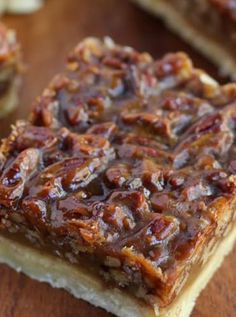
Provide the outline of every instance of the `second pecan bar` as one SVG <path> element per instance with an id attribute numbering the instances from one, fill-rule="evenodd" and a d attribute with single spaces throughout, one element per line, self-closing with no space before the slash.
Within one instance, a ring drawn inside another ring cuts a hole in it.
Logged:
<path id="1" fill-rule="evenodd" d="M 130 48 L 116 45 L 109 39 L 104 42 L 94 39 L 87 39 L 78 45 L 69 57 L 67 71 L 55 77 L 36 102 L 29 121 L 17 123 L 12 133 L 1 145 L 0 202 L 1 237 L 0 260 L 37 279 L 50 282 L 54 286 L 66 288 L 75 295 L 122 317 L 139 316 L 189 316 L 197 296 L 232 247 L 235 239 L 235 206 L 236 172 L 235 147 L 236 108 L 236 84 L 221 86 L 202 71 L 194 68 L 190 59 L 184 53 L 170 54 L 155 62 L 148 53 L 141 54 Z"/>
<path id="2" fill-rule="evenodd" d="M 236 52 L 236 37 L 235 33 L 236 27 L 236 0 L 132 0 L 149 11 L 161 17 L 172 30 L 184 38 L 188 43 L 196 48 L 205 55 L 218 66 L 221 73 L 229 75 L 234 79 L 236 79 L 236 60 L 235 56 Z"/>

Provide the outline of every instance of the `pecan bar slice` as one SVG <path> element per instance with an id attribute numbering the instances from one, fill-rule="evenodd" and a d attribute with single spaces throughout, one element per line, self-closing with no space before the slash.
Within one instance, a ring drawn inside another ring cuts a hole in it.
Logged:
<path id="1" fill-rule="evenodd" d="M 17 105 L 18 95 L 19 78 L 20 60 L 20 49 L 16 39 L 14 31 L 7 29 L 4 25 L 0 23 L 0 118 L 13 109 Z"/>
<path id="2" fill-rule="evenodd" d="M 130 48 L 116 45 L 108 38 L 104 42 L 94 39 L 86 39 L 69 55 L 67 69 L 63 74 L 56 76 L 35 103 L 29 121 L 21 121 L 17 123 L 11 135 L 3 141 L 1 148 L 0 199 L 0 260 L 40 281 L 48 281 L 52 286 L 65 288 L 77 297 L 102 307 L 120 317 L 169 316 L 189 316 L 197 296 L 232 247 L 236 234 L 235 224 L 236 182 L 235 138 L 236 118 L 236 84 L 221 86 L 202 71 L 194 68 L 189 58 L 183 53 L 169 54 L 156 62 L 146 53 L 141 54 Z"/>
<path id="3" fill-rule="evenodd" d="M 196 48 L 218 66 L 221 73 L 226 75 L 230 75 L 235 81 L 236 77 L 236 60 L 235 56 L 236 52 L 236 37 L 235 33 L 236 27 L 236 0 L 133 0 L 149 11 L 161 17 L 172 30 L 181 36 L 190 44 Z"/>

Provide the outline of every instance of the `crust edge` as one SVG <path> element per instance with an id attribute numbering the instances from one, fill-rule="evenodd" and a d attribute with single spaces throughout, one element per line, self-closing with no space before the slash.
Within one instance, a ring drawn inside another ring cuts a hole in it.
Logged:
<path id="1" fill-rule="evenodd" d="M 168 4 L 167 4 L 162 0 L 132 0 L 151 13 L 156 15 L 162 18 L 165 22 L 168 27 L 175 33 L 179 35 L 188 43 L 199 51 L 217 66 L 219 67 L 220 74 L 224 75 L 228 75 L 234 80 L 236 80 L 236 61 L 231 54 L 226 51 L 218 42 L 212 39 L 205 36 L 195 28 L 190 25 L 181 15 Z"/>

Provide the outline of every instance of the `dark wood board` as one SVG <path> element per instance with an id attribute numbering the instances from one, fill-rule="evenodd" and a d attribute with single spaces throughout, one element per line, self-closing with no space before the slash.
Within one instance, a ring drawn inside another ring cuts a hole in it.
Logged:
<path id="1" fill-rule="evenodd" d="M 212 75 L 221 81 L 226 80 L 218 77 L 215 67 L 176 36 L 171 33 L 163 26 L 162 22 L 146 13 L 125 0 L 48 0 L 43 9 L 31 15 L 19 16 L 4 16 L 2 20 L 16 30 L 24 52 L 24 60 L 28 68 L 23 80 L 20 98 L 20 105 L 16 111 L 0 122 L 0 137 L 6 136 L 9 132 L 11 124 L 18 118 L 24 118 L 28 115 L 32 102 L 36 96 L 40 94 L 52 76 L 63 69 L 66 54 L 78 41 L 87 36 L 97 36 L 101 37 L 108 35 L 114 38 L 117 42 L 150 52 L 156 58 L 169 51 L 185 51 L 189 53 L 197 66 L 205 69 Z M 74 298 L 65 291 L 54 289 L 43 283 L 39 283 L 13 271 L 2 264 L 0 270 L 0 317 L 107 317 L 111 315 L 84 302 Z M 207 287 L 202 293 L 191 317 L 236 317 L 236 248 L 227 258 Z"/>

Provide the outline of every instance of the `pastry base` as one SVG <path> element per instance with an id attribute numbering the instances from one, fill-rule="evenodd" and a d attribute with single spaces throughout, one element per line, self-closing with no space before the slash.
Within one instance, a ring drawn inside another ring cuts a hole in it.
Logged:
<path id="1" fill-rule="evenodd" d="M 199 265 L 197 270 L 192 274 L 183 289 L 171 305 L 165 308 L 159 310 L 158 305 L 152 307 L 129 295 L 124 291 L 117 289 L 106 287 L 100 279 L 87 272 L 77 265 L 76 266 L 54 256 L 49 255 L 32 248 L 6 238 L 0 236 L 0 262 L 7 264 L 18 272 L 23 272 L 32 278 L 42 282 L 47 282 L 54 287 L 66 289 L 76 297 L 87 301 L 96 306 L 101 307 L 110 312 L 120 317 L 189 317 L 199 294 L 204 287 L 221 264 L 224 258 L 232 249 L 236 238 L 236 225 L 227 233 L 216 246 L 213 254 L 203 266 Z"/>
<path id="2" fill-rule="evenodd" d="M 179 12 L 164 0 L 132 0 L 148 11 L 157 15 L 164 19 L 165 22 L 170 29 L 179 35 L 186 40 L 189 44 L 197 49 L 213 62 L 214 64 L 218 66 L 221 74 L 224 75 L 229 75 L 232 79 L 236 80 L 236 58 L 225 48 L 223 44 L 210 37 L 206 35 L 201 32 L 187 21 Z"/>
<path id="3" fill-rule="evenodd" d="M 10 112 L 14 110 L 18 103 L 18 94 L 19 78 L 18 78 L 14 80 L 12 84 L 7 91 L 1 98 L 0 96 L 0 118 L 4 117 L 6 115 Z"/>

